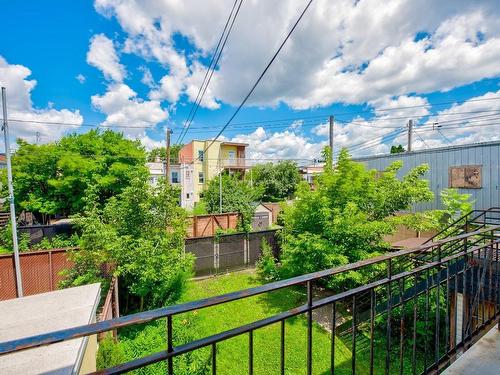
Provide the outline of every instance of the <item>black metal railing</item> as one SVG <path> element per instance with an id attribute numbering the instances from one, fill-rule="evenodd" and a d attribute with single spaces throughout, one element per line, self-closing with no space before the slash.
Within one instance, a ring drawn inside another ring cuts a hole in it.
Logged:
<path id="1" fill-rule="evenodd" d="M 280 374 L 286 373 L 285 338 L 287 333 L 285 322 L 292 317 L 304 315 L 308 331 L 304 338 L 307 358 L 304 370 L 308 374 L 314 373 L 313 346 L 313 310 L 330 306 L 332 316 L 330 358 L 332 375 L 336 372 L 338 353 L 335 337 L 339 336 L 350 349 L 350 373 L 425 373 L 439 370 L 452 362 L 457 354 L 469 347 L 498 320 L 500 315 L 499 260 L 499 238 L 495 235 L 500 229 L 499 224 L 424 245 L 414 249 L 399 251 L 342 266 L 223 295 L 125 316 L 111 320 L 0 343 L 0 356 L 29 349 L 166 318 L 167 332 L 165 350 L 132 360 L 98 372 L 105 374 L 123 373 L 162 361 L 166 361 L 168 374 L 176 374 L 173 358 L 203 348 L 211 348 L 211 369 L 213 374 L 218 373 L 217 356 L 218 344 L 237 336 L 248 335 L 248 373 L 253 374 L 255 349 L 254 331 L 275 324 L 280 324 Z M 294 286 L 304 286 L 307 296 L 304 303 L 286 311 L 212 335 L 174 346 L 174 319 L 180 314 L 255 296 Z M 327 297 L 315 297 L 316 287 L 325 281 L 354 270 L 362 273 L 366 279 L 364 283 L 347 290 L 341 290 Z M 337 317 L 341 311 L 350 328 L 338 333 Z M 450 243 L 452 251 L 442 252 Z"/>

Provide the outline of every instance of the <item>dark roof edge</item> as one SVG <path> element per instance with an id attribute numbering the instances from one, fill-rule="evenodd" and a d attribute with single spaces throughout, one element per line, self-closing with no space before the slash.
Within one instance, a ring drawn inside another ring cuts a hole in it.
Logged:
<path id="1" fill-rule="evenodd" d="M 473 148 L 489 146 L 493 146 L 500 145 L 500 141 L 490 141 L 486 142 L 483 142 L 468 144 L 457 145 L 441 147 L 427 149 L 417 150 L 409 152 L 398 153 L 392 154 L 382 154 L 370 156 L 358 157 L 353 158 L 352 160 L 357 161 L 364 161 L 382 158 L 392 157 L 399 158 L 403 156 L 407 156 L 417 154 L 421 154 L 435 152 L 444 152 L 467 148 Z"/>

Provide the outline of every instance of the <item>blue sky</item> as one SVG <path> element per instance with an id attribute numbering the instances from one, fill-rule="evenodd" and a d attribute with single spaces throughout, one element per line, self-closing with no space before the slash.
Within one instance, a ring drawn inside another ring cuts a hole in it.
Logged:
<path id="1" fill-rule="evenodd" d="M 382 9 L 373 1 L 319 1 L 314 2 L 285 48 L 250 100 L 224 134 L 226 138 L 250 143 L 250 156 L 255 159 L 280 158 L 312 159 L 319 157 L 321 148 L 327 143 L 325 122 L 329 114 L 336 115 L 335 142 L 337 147 L 351 147 L 354 155 L 387 152 L 390 145 L 405 142 L 404 128 L 392 138 L 385 135 L 413 118 L 420 132 L 415 140 L 414 148 L 437 147 L 453 143 L 478 142 L 497 138 L 496 116 L 500 111 L 499 88 L 500 62 L 500 11 L 494 1 L 463 2 L 391 1 Z M 135 1 L 129 0 L 63 1 L 26 1 L 22 3 L 1 0 L 2 13 L 8 15 L 0 25 L 0 83 L 8 88 L 10 117 L 24 122 L 11 122 L 12 134 L 34 142 L 37 131 L 41 142 L 53 141 L 69 131 L 88 131 L 88 126 L 65 126 L 47 123 L 103 124 L 124 132 L 128 137 L 141 139 L 147 148 L 161 145 L 165 125 L 173 128 L 176 139 L 191 107 L 233 1 Z M 305 0 L 244 2 L 206 96 L 185 139 L 212 137 L 230 116 L 259 74 L 305 5 Z M 434 122 L 453 125 L 436 132 L 429 127 Z M 489 114 L 479 121 L 466 113 Z"/>

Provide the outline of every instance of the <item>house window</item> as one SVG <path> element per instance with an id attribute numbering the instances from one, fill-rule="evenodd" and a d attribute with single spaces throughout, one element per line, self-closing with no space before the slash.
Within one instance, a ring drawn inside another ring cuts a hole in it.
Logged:
<path id="1" fill-rule="evenodd" d="M 235 151 L 229 151 L 228 154 L 228 158 L 229 162 L 234 163 L 236 158 L 236 154 Z"/>
<path id="2" fill-rule="evenodd" d="M 188 179 L 189 181 L 190 177 L 190 171 L 186 171 L 186 179 Z"/>
<path id="3" fill-rule="evenodd" d="M 203 161 L 204 159 L 204 151 L 202 150 L 198 150 L 198 157 L 199 161 Z"/>
<path id="4" fill-rule="evenodd" d="M 171 182 L 174 183 L 179 183 L 178 172 L 176 171 L 172 171 L 171 174 Z"/>
<path id="5" fill-rule="evenodd" d="M 199 172 L 199 183 L 204 183 L 204 174 L 203 172 Z"/>
<path id="6" fill-rule="evenodd" d="M 188 199 L 190 199 L 190 195 L 188 192 L 186 195 L 186 199 L 190 200 Z"/>

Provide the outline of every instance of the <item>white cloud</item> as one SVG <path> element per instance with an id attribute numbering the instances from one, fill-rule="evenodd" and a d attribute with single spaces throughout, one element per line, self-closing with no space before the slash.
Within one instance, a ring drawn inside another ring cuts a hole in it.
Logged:
<path id="1" fill-rule="evenodd" d="M 76 130 L 83 121 L 83 119 L 78 110 L 61 109 L 59 110 L 54 108 L 53 104 L 49 103 L 46 108 L 35 108 L 32 103 L 31 94 L 38 82 L 33 79 L 28 79 L 31 75 L 31 70 L 23 65 L 10 64 L 0 55 L 0 86 L 6 87 L 7 91 L 8 117 L 11 119 L 20 120 L 24 122 L 16 122 L 11 120 L 10 125 L 10 134 L 13 139 L 20 137 L 30 142 L 35 142 L 37 131 L 39 134 L 41 142 L 45 143 L 60 138 L 64 133 Z M 68 126 L 53 124 L 54 122 L 76 124 L 73 126 Z"/>
<path id="2" fill-rule="evenodd" d="M 499 77 L 500 67 L 497 63 L 500 57 L 500 8 L 491 0 L 474 1 L 388 0 L 381 6 L 379 0 L 341 1 L 316 0 L 311 7 L 251 99 L 252 105 L 275 106 L 282 102 L 294 108 L 301 109 L 328 105 L 335 102 L 361 103 L 382 97 L 424 93 L 449 89 L 488 77 Z M 213 52 L 233 0 L 208 0 L 203 2 L 188 0 L 182 2 L 147 0 L 139 2 L 132 0 L 95 0 L 95 8 L 108 17 L 115 17 L 128 36 L 124 50 L 163 64 L 168 70 L 165 87 L 154 94 L 157 99 L 177 100 L 181 92 L 186 92 L 192 101 L 196 95 L 199 79 L 194 77 L 205 69 L 195 54 L 190 54 L 175 47 L 172 38 L 177 33 L 183 34 L 203 55 Z M 215 109 L 219 102 L 235 104 L 242 99 L 304 7 L 304 2 L 299 0 L 285 0 L 278 2 L 254 0 L 243 4 L 210 87 L 209 98 L 201 105 Z M 419 40 L 415 37 L 423 31 Z"/>
<path id="3" fill-rule="evenodd" d="M 125 127 L 120 129 L 125 134 L 132 136 L 143 136 L 144 132 L 144 127 L 152 127 L 168 118 L 168 112 L 162 108 L 160 102 L 155 100 L 145 101 L 137 97 L 137 93 L 124 83 L 114 83 L 109 86 L 107 92 L 103 95 L 95 95 L 91 97 L 92 105 L 98 110 L 106 115 L 106 118 L 102 125 L 111 127 L 116 126 Z"/>
<path id="4" fill-rule="evenodd" d="M 139 69 L 143 74 L 143 76 L 141 80 L 142 83 L 151 88 L 157 87 L 156 86 L 156 84 L 152 75 L 151 71 L 145 66 L 140 66 Z"/>
<path id="5" fill-rule="evenodd" d="M 81 84 L 85 83 L 86 79 L 86 77 L 84 75 L 80 74 L 78 74 L 75 78 L 78 82 L 79 80 L 80 85 Z"/>
<path id="6" fill-rule="evenodd" d="M 498 131 L 500 124 L 500 90 L 494 92 L 489 92 L 483 95 L 472 98 L 460 104 L 454 105 L 451 108 L 440 111 L 435 115 L 431 116 L 422 124 L 417 125 L 415 129 L 420 138 L 416 138 L 414 148 L 419 149 L 433 147 L 446 146 L 452 144 L 463 144 L 500 140 L 500 132 Z"/>
<path id="7" fill-rule="evenodd" d="M 89 49 L 87 56 L 87 63 L 101 70 L 107 80 L 112 80 L 118 82 L 122 82 L 126 74 L 124 66 L 119 62 L 119 58 L 117 54 L 112 40 L 108 38 L 103 34 L 98 34 L 91 37 Z"/>
<path id="8" fill-rule="evenodd" d="M 263 127 L 258 127 L 255 131 L 249 134 L 241 134 L 232 138 L 231 141 L 238 142 L 248 143 L 247 157 L 252 163 L 256 163 L 270 161 L 276 159 L 292 159 L 304 161 L 321 158 L 321 151 L 328 142 L 321 142 L 315 143 L 303 136 L 288 130 L 281 132 L 266 132 Z"/>

